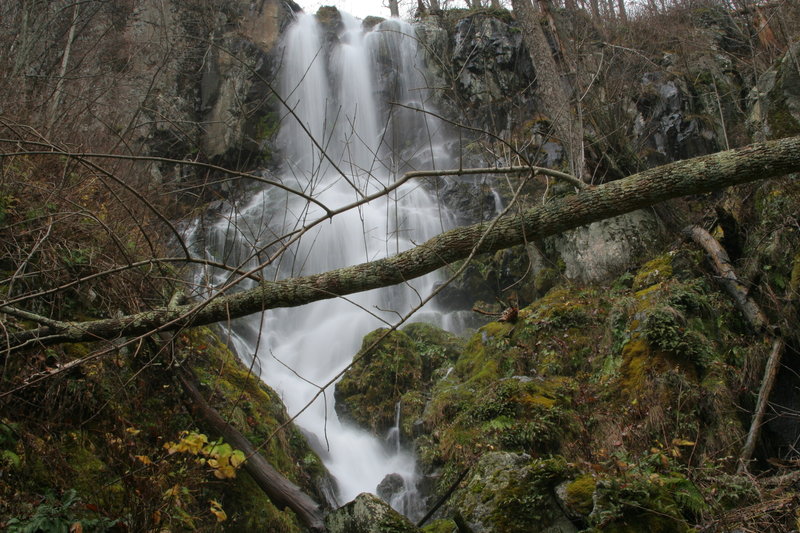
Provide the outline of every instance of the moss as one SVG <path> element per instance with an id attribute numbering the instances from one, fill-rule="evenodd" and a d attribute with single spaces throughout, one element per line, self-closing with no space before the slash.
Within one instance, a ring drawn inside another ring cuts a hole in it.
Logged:
<path id="1" fill-rule="evenodd" d="M 596 482 L 593 476 L 586 474 L 575 479 L 566 486 L 566 502 L 569 508 L 582 515 L 587 515 L 591 512 L 593 505 L 593 496 L 596 486 Z"/>
<path id="2" fill-rule="evenodd" d="M 622 387 L 625 392 L 632 396 L 643 390 L 646 386 L 646 376 L 648 371 L 657 371 L 657 365 L 653 363 L 659 361 L 652 356 L 652 349 L 648 343 L 640 337 L 636 337 L 624 345 L 622 353 L 622 363 L 620 370 L 622 381 Z"/>
<path id="3" fill-rule="evenodd" d="M 505 373 L 501 359 L 503 350 L 510 346 L 509 336 L 514 328 L 513 324 L 504 322 L 492 322 L 479 329 L 477 333 L 470 338 L 462 354 L 455 364 L 455 371 L 461 378 L 474 383 L 485 383 L 499 379 Z"/>
<path id="4" fill-rule="evenodd" d="M 543 528 L 554 524 L 561 514 L 552 494 L 553 487 L 565 476 L 565 466 L 563 460 L 553 458 L 530 461 L 526 456 L 501 452 L 491 452 L 483 456 L 472 470 L 465 486 L 454 495 L 455 506 L 468 522 L 483 524 L 483 530 L 514 533 L 531 531 L 531 523 Z"/>
<path id="5" fill-rule="evenodd" d="M 369 429 L 376 435 L 384 435 L 394 424 L 396 406 L 402 395 L 418 386 L 423 374 L 423 364 L 414 342 L 404 331 L 392 331 L 373 348 L 369 349 L 387 330 L 380 329 L 372 332 L 364 338 L 361 351 L 355 356 L 357 360 L 337 384 L 335 389 L 336 407 L 339 414 Z"/>
<path id="6" fill-rule="evenodd" d="M 640 268 L 634 277 L 632 288 L 635 291 L 639 291 L 665 281 L 671 277 L 673 273 L 672 264 L 673 253 L 666 253 L 648 262 Z"/>
<path id="7" fill-rule="evenodd" d="M 194 370 L 203 388 L 209 388 L 207 396 L 213 404 L 226 413 L 226 418 L 252 442 L 268 442 L 260 451 L 277 470 L 311 494 L 317 494 L 317 479 L 326 475 L 321 462 L 297 428 L 291 425 L 276 435 L 272 435 L 276 428 L 288 420 L 288 416 L 278 395 L 240 361 L 211 329 L 201 327 L 185 331 L 181 339 L 183 355 L 192 358 Z M 312 455 L 317 459 L 308 460 Z"/>
<path id="8" fill-rule="evenodd" d="M 125 490 L 120 480 L 113 483 L 106 483 L 107 480 L 116 477 L 102 460 L 99 452 L 87 435 L 80 432 L 67 434 L 66 440 L 63 444 L 68 465 L 74 471 L 73 486 L 81 496 L 84 501 L 112 513 L 120 513 L 124 507 Z"/>
<path id="9" fill-rule="evenodd" d="M 456 529 L 456 525 L 454 521 L 450 519 L 439 519 L 431 522 L 423 526 L 421 529 L 423 533 L 453 533 Z"/>
<path id="10" fill-rule="evenodd" d="M 222 506 L 228 516 L 228 520 L 222 524 L 225 531 L 237 532 L 242 531 L 278 531 L 288 533 L 299 533 L 305 530 L 300 525 L 292 512 L 275 507 L 246 471 L 240 471 L 234 480 L 227 483 L 224 492 L 219 499 Z"/>

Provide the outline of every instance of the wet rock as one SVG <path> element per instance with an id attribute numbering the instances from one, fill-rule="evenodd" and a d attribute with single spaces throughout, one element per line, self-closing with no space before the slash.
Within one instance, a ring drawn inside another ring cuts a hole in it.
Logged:
<path id="1" fill-rule="evenodd" d="M 634 134 L 645 148 L 642 152 L 649 166 L 655 166 L 678 160 L 694 157 L 717 151 L 717 145 L 714 131 L 693 106 L 690 90 L 682 78 L 661 72 L 646 73 L 642 80 L 642 92 L 637 103 L 638 114 L 634 128 Z"/>
<path id="2" fill-rule="evenodd" d="M 475 126 L 499 132 L 511 129 L 511 109 L 516 108 L 527 108 L 533 93 L 526 90 L 534 75 L 533 67 L 526 49 L 522 46 L 522 35 L 508 19 L 500 19 L 481 12 L 463 18 L 456 23 L 453 39 L 452 61 L 458 74 L 456 92 L 472 118 Z"/>
<path id="3" fill-rule="evenodd" d="M 327 516 L 325 522 L 329 533 L 412 533 L 420 531 L 410 521 L 395 511 L 386 503 L 372 494 L 362 493 L 356 499 L 331 513 Z"/>
<path id="4" fill-rule="evenodd" d="M 404 490 L 404 481 L 401 475 L 396 473 L 392 473 L 385 476 L 383 480 L 378 485 L 376 491 L 378 496 L 383 500 L 389 503 L 393 497 Z"/>

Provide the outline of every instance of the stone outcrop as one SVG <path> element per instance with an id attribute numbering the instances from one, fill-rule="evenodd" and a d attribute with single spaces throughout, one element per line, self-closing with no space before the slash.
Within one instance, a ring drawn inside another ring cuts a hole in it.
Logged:
<path id="1" fill-rule="evenodd" d="M 326 519 L 326 526 L 329 533 L 412 533 L 420 531 L 404 517 L 395 511 L 387 504 L 375 496 L 367 493 L 362 493 L 354 500 L 329 514 Z"/>

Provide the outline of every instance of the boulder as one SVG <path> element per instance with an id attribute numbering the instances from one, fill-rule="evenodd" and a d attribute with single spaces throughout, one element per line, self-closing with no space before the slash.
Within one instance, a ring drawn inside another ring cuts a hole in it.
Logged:
<path id="1" fill-rule="evenodd" d="M 661 226 L 655 215 L 650 211 L 638 210 L 627 214 L 597 222 L 564 233 L 553 238 L 554 247 L 564 264 L 564 274 L 567 278 L 581 282 L 603 282 L 613 279 L 631 266 L 637 263 L 653 249 L 661 233 Z"/>
<path id="2" fill-rule="evenodd" d="M 354 500 L 329 514 L 326 518 L 325 522 L 329 533 L 412 533 L 420 531 L 406 518 L 399 514 L 386 503 L 372 494 L 362 493 Z"/>
<path id="3" fill-rule="evenodd" d="M 570 533 L 578 531 L 560 508 L 553 494 L 553 484 L 558 475 L 559 467 L 555 461 L 532 461 L 529 455 L 505 452 L 491 452 L 482 456 L 467 479 L 467 485 L 455 493 L 453 499 L 457 511 L 474 533 L 507 532 L 527 532 Z"/>

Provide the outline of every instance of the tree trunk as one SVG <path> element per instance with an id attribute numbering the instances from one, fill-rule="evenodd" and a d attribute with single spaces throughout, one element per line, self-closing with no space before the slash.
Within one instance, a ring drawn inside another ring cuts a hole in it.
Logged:
<path id="1" fill-rule="evenodd" d="M 56 87 L 51 101 L 48 120 L 47 131 L 51 131 L 57 119 L 57 113 L 62 99 L 64 82 L 71 52 L 72 45 L 75 38 L 76 30 L 78 23 L 80 2 L 75 2 L 73 9 L 73 15 L 63 53 Z"/>
<path id="2" fill-rule="evenodd" d="M 559 138 L 568 155 L 571 173 L 583 180 L 584 175 L 582 131 L 575 127 L 572 117 L 572 108 L 569 95 L 562 85 L 561 76 L 547 39 L 538 19 L 538 13 L 529 0 L 512 0 L 513 11 L 522 31 L 523 39 L 535 68 L 537 92 L 545 113 L 552 121 L 555 136 Z"/>
<path id="3" fill-rule="evenodd" d="M 628 22 L 627 11 L 626 12 L 625 0 L 618 0 L 619 13 L 619 17 L 620 19 L 624 24 Z"/>
<path id="4" fill-rule="evenodd" d="M 491 252 L 538 239 L 685 195 L 709 192 L 725 187 L 800 171 L 800 137 L 791 137 L 673 163 L 595 187 L 588 187 L 573 195 L 555 199 L 517 214 L 502 218 L 489 229 L 489 222 L 454 229 L 441 234 L 414 248 L 391 257 L 318 274 L 276 281 L 266 281 L 249 290 L 215 297 L 202 303 L 157 309 L 123 317 L 80 322 L 53 324 L 0 336 L 0 354 L 27 344 L 50 345 L 66 342 L 82 342 L 147 334 L 228 320 L 269 309 L 296 306 L 405 282 L 467 257 L 475 250 L 480 253 Z"/>
<path id="5" fill-rule="evenodd" d="M 400 17 L 399 12 L 399 1 L 397 0 L 389 0 L 389 2 L 390 16 L 394 18 L 399 18 Z"/>
<path id="6" fill-rule="evenodd" d="M 189 407 L 232 447 L 243 452 L 247 458 L 244 468 L 275 505 L 280 508 L 287 507 L 291 509 L 302 523 L 312 531 L 318 532 L 325 531 L 323 512 L 322 507 L 298 487 L 274 469 L 241 433 L 224 420 L 216 410 L 204 399 L 197 386 L 193 377 L 188 375 L 186 370 L 179 370 L 178 377 L 184 389 Z"/>

